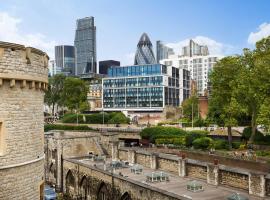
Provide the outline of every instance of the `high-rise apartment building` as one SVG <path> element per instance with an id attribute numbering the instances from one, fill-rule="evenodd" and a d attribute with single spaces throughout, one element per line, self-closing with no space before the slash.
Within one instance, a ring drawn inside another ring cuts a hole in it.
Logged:
<path id="1" fill-rule="evenodd" d="M 163 59 L 167 59 L 170 55 L 174 55 L 174 51 L 173 48 L 171 48 L 163 44 L 162 41 L 158 40 L 156 43 L 156 59 L 158 64 L 159 62 L 159 61 Z"/>
<path id="2" fill-rule="evenodd" d="M 55 62 L 56 68 L 60 68 L 62 73 L 68 76 L 76 75 L 75 74 L 75 50 L 74 46 L 66 45 L 61 45 L 59 46 L 55 46 Z"/>
<path id="3" fill-rule="evenodd" d="M 86 18 L 79 19 L 77 20 L 77 24 L 75 38 L 74 44 L 75 48 L 76 62 L 75 74 L 80 76 L 81 75 L 85 74 L 96 73 L 97 72 L 96 67 L 96 27 L 94 23 L 94 17 L 84 17 Z"/>
<path id="4" fill-rule="evenodd" d="M 190 75 L 192 80 L 196 81 L 197 95 L 199 96 L 203 96 L 207 90 L 208 89 L 209 81 L 209 74 L 212 70 L 215 64 L 221 57 L 222 56 L 213 55 L 209 55 L 208 49 L 207 46 L 202 46 L 195 43 L 191 40 L 188 46 L 182 48 L 183 55 L 172 55 L 167 59 L 160 60 L 160 63 L 168 66 L 172 66 L 176 67 L 180 69 L 185 69 L 190 71 Z"/>
<path id="5" fill-rule="evenodd" d="M 188 57 L 197 56 L 205 56 L 209 55 L 208 47 L 205 45 L 200 45 L 196 43 L 192 40 L 190 40 L 188 45 L 182 48 L 182 55 L 185 56 L 190 56 Z"/>
<path id="6" fill-rule="evenodd" d="M 99 61 L 99 74 L 102 74 L 107 75 L 108 73 L 108 69 L 112 66 L 120 66 L 120 62 L 119 61 L 111 60 L 106 60 L 102 61 Z"/>
<path id="7" fill-rule="evenodd" d="M 137 50 L 135 56 L 134 65 L 141 65 L 150 64 L 154 64 L 156 63 L 153 51 L 152 44 L 147 34 L 145 33 L 143 33 L 137 45 Z"/>
<path id="8" fill-rule="evenodd" d="M 144 65 L 122 66 L 109 68 L 108 77 L 103 79 L 102 85 L 103 91 L 103 110 L 140 111 L 163 111 L 166 106 L 179 106 L 182 99 L 187 98 L 187 96 L 179 97 L 183 95 L 189 94 L 189 71 L 185 70 L 180 70 L 171 66 L 168 67 L 160 64 L 152 64 L 148 65 Z M 183 76 L 185 76 L 185 80 L 184 82 Z"/>

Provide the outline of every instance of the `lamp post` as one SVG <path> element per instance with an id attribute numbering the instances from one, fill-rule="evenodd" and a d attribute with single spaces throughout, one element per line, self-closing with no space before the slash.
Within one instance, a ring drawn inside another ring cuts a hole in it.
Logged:
<path id="1" fill-rule="evenodd" d="M 104 111 L 102 107 L 103 120 L 103 128 L 104 126 Z"/>
<path id="2" fill-rule="evenodd" d="M 193 128 L 193 101 L 192 103 L 192 130 Z"/>
<path id="3" fill-rule="evenodd" d="M 76 113 L 77 115 L 77 126 L 78 124 L 78 103 L 77 105 Z"/>

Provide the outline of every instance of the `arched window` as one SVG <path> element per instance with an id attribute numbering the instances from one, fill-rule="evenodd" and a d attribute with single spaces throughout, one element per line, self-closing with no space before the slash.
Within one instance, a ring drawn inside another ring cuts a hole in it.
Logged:
<path id="1" fill-rule="evenodd" d="M 128 192 L 126 192 L 121 196 L 121 200 L 132 200 Z"/>
<path id="2" fill-rule="evenodd" d="M 74 194 L 75 183 L 75 179 L 73 174 L 72 174 L 71 170 L 69 170 L 66 177 L 66 193 L 68 193 L 70 195 Z"/>
<path id="3" fill-rule="evenodd" d="M 97 197 L 98 196 L 97 200 L 110 200 L 110 195 L 106 186 L 104 182 L 103 181 L 100 185 L 98 192 L 98 193 Z"/>
<path id="4" fill-rule="evenodd" d="M 80 185 L 80 193 L 82 200 L 87 200 L 88 192 L 88 187 L 87 180 L 86 176 L 82 176 L 84 177 L 82 178 L 79 187 Z"/>

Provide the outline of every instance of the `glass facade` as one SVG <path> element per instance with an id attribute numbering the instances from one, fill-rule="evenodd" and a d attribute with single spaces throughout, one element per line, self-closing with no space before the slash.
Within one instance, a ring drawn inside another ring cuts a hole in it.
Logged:
<path id="1" fill-rule="evenodd" d="M 137 52 L 136 50 L 134 65 L 155 64 L 153 63 L 156 63 L 152 47 L 152 44 L 147 34 L 145 33 L 143 33 L 140 39 L 138 44 L 137 45 Z"/>
<path id="2" fill-rule="evenodd" d="M 55 63 L 57 68 L 61 69 L 61 72 L 68 76 L 71 75 L 75 75 L 75 50 L 74 46 L 62 45 L 60 46 L 55 46 Z"/>
<path id="3" fill-rule="evenodd" d="M 109 68 L 108 73 L 109 78 L 103 78 L 103 105 L 104 109 L 108 108 L 115 109 L 119 108 L 120 109 L 152 108 L 153 109 L 158 108 L 162 108 L 167 105 L 179 106 L 179 70 L 171 66 L 169 71 L 165 65 L 157 64 L 151 65 L 140 65 L 117 67 L 113 67 Z"/>
<path id="4" fill-rule="evenodd" d="M 106 74 L 107 76 L 108 72 L 108 69 L 112 66 L 120 66 L 120 62 L 119 61 L 111 60 L 107 60 L 103 61 L 99 61 L 99 74 Z"/>
<path id="5" fill-rule="evenodd" d="M 75 37 L 74 45 L 76 48 L 76 75 L 86 74 L 91 73 L 95 73 L 97 72 L 96 67 L 96 28 L 94 24 L 94 17 L 85 17 L 87 18 L 79 19 L 77 21 L 77 25 Z"/>

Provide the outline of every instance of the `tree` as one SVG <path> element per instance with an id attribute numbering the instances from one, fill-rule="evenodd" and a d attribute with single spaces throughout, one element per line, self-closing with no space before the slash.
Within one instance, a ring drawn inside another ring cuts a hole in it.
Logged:
<path id="1" fill-rule="evenodd" d="M 194 95 L 191 96 L 191 97 L 183 101 L 182 105 L 182 109 L 184 117 L 188 119 L 190 121 L 196 117 L 197 117 L 199 113 L 198 112 L 198 98 Z"/>
<path id="2" fill-rule="evenodd" d="M 62 97 L 63 100 L 66 107 L 67 107 L 72 111 L 76 110 L 83 111 L 88 109 L 87 98 L 88 87 L 85 81 L 81 80 L 82 79 L 69 77 L 65 79 L 63 92 Z"/>
<path id="3" fill-rule="evenodd" d="M 248 143 L 253 143 L 256 132 L 258 120 L 258 117 L 264 104 L 266 100 L 270 95 L 270 79 L 269 81 L 270 73 L 270 37 L 267 37 L 256 43 L 256 49 L 252 51 L 248 49 L 244 49 L 244 53 L 241 59 L 242 70 L 237 82 L 235 92 L 237 93 L 238 101 L 245 105 L 248 111 L 251 116 L 251 121 L 252 133 Z"/>
<path id="4" fill-rule="evenodd" d="M 257 120 L 259 124 L 263 124 L 264 125 L 264 129 L 269 133 L 270 129 L 270 106 L 269 108 L 270 102 L 270 98 L 267 98 L 263 104 L 261 106 L 258 116 L 258 120 Z"/>
<path id="5" fill-rule="evenodd" d="M 231 127 L 237 124 L 237 117 L 242 111 L 241 107 L 238 103 L 235 97 L 234 89 L 235 83 L 239 75 L 241 68 L 239 65 L 239 56 L 232 57 L 226 57 L 222 59 L 216 64 L 212 73 L 210 76 L 211 83 L 212 85 L 210 102 L 209 103 L 209 110 L 208 117 L 213 121 L 221 125 L 221 124 L 227 127 L 228 132 L 228 136 L 229 148 L 232 148 L 232 131 Z"/>
<path id="6" fill-rule="evenodd" d="M 52 106 L 52 112 L 54 115 L 55 105 L 63 106 L 63 102 L 61 97 L 63 90 L 65 78 L 65 76 L 61 74 L 58 74 L 54 76 L 50 78 L 49 77 L 48 89 L 45 93 L 44 101 L 48 106 Z"/>

